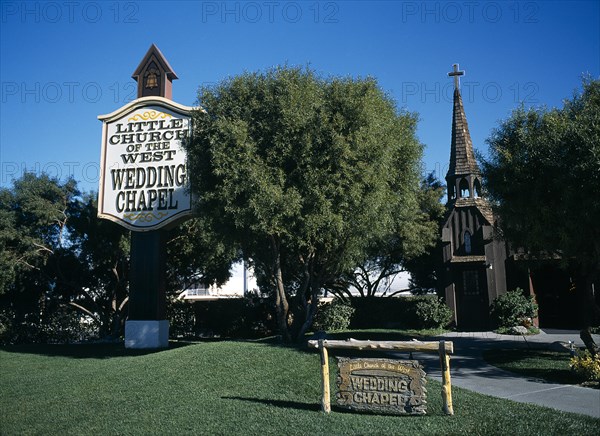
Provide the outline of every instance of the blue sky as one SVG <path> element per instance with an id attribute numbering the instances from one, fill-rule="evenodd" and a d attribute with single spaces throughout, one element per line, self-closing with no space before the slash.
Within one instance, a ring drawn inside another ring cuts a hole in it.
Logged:
<path id="1" fill-rule="evenodd" d="M 0 75 L 1 81 L 0 144 L 0 185 L 5 186 L 25 171 L 47 172 L 58 177 L 74 176 L 85 190 L 97 189 L 102 125 L 96 116 L 109 113 L 131 100 L 136 87 L 131 75 L 152 42 L 159 47 L 181 79 L 174 82 L 173 99 L 181 104 L 195 105 L 197 87 L 246 71 L 264 70 L 279 64 L 308 65 L 324 75 L 374 76 L 400 107 L 420 114 L 418 137 L 425 144 L 424 171 L 436 170 L 443 179 L 447 168 L 450 142 L 452 80 L 446 76 L 456 62 L 467 72 L 461 81 L 463 98 L 475 148 L 485 153 L 491 130 L 519 104 L 558 106 L 580 86 L 583 73 L 600 77 L 600 1 L 544 1 L 505 2 L 501 1 L 414 2 L 272 1 L 240 2 L 202 1 L 169 2 L 153 1 L 83 1 L 71 2 L 41 2 L 1 1 Z"/>

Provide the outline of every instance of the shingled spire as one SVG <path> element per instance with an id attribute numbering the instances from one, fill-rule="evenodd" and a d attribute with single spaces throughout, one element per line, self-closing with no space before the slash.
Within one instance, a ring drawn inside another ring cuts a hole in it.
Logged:
<path id="1" fill-rule="evenodd" d="M 451 153 L 449 167 L 446 177 L 449 202 L 458 198 L 474 198 L 479 196 L 481 188 L 480 180 L 480 171 L 474 155 L 472 141 L 470 135 L 459 86 L 459 76 L 464 75 L 464 71 L 459 71 L 458 64 L 453 64 L 453 71 L 447 74 L 454 77 L 453 115 L 452 122 Z"/>

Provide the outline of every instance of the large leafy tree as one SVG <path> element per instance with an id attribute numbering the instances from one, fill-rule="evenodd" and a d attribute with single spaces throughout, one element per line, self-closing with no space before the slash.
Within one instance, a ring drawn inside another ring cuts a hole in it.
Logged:
<path id="1" fill-rule="evenodd" d="M 214 87 L 204 87 L 199 92 L 199 103 L 204 109 L 195 113 L 193 139 L 187 146 L 193 190 L 199 194 L 197 210 L 235 239 L 274 295 L 279 330 L 285 339 L 301 338 L 312 322 L 323 286 L 354 266 L 361 260 L 372 241 L 393 232 L 396 223 L 394 216 L 405 203 L 413 202 L 418 186 L 418 173 L 422 147 L 414 136 L 415 116 L 405 113 L 398 113 L 393 101 L 384 94 L 373 79 L 321 78 L 311 70 L 283 67 L 263 73 L 246 74 L 226 80 Z"/>
<path id="2" fill-rule="evenodd" d="M 15 181 L 13 189 L 0 188 L 0 236 L 1 258 L 0 293 L 6 293 L 12 286 L 17 272 L 27 270 L 41 272 L 51 255 L 64 244 L 69 212 L 78 194 L 75 181 L 71 180 L 61 183 L 45 175 L 39 177 L 27 172 L 21 179 Z"/>
<path id="3" fill-rule="evenodd" d="M 594 300 L 592 288 L 593 283 L 600 284 L 600 196 L 598 192 L 600 185 L 600 81 L 584 79 L 583 90 L 564 102 L 562 109 L 518 109 L 494 131 L 489 140 L 489 158 L 482 163 L 489 193 L 499 212 L 504 233 L 508 240 L 532 253 L 543 253 L 561 258 L 563 262 L 577 266 L 579 273 L 577 286 L 581 302 L 583 327 L 588 327 L 598 316 L 598 306 Z"/>

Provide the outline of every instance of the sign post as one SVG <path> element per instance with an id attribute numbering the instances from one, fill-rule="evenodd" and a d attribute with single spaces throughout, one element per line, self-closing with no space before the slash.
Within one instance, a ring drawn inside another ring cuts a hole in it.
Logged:
<path id="1" fill-rule="evenodd" d="M 183 143 L 190 136 L 192 107 L 180 105 L 172 101 L 172 81 L 177 77 L 159 49 L 153 44 L 132 76 L 138 83 L 138 98 L 112 113 L 98 117 L 103 123 L 101 170 L 98 209 L 98 217 L 111 220 L 131 230 L 130 276 L 129 289 L 129 316 L 125 326 L 125 347 L 130 348 L 164 348 L 168 346 L 169 323 L 166 319 L 165 275 L 166 271 L 166 229 L 190 216 L 192 212 L 191 197 L 188 187 L 187 161 Z"/>

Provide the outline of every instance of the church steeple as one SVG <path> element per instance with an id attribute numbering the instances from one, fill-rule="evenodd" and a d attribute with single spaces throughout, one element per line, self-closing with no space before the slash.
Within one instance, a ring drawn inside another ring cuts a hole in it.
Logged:
<path id="1" fill-rule="evenodd" d="M 460 92 L 460 86 L 459 77 L 465 74 L 465 71 L 459 71 L 459 65 L 454 63 L 452 72 L 447 75 L 454 78 L 453 114 L 452 123 L 451 152 L 448 172 L 446 176 L 448 196 L 448 202 L 463 198 L 478 198 L 481 194 L 480 170 L 476 161 L 462 99 Z"/>

